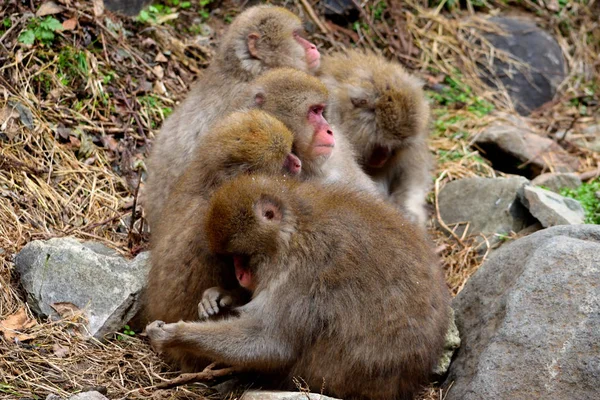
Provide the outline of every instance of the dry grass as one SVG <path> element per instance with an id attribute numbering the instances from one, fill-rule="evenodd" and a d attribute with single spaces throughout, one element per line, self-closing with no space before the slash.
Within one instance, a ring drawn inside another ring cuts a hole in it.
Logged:
<path id="1" fill-rule="evenodd" d="M 186 92 L 192 79 L 210 62 L 211 48 L 225 25 L 223 21 L 238 11 L 226 1 L 209 21 L 215 33 L 205 42 L 186 32 L 197 10 L 181 11 L 173 26 L 144 24 L 114 17 L 95 17 L 91 3 L 76 1 L 61 1 L 64 8 L 59 20 L 77 19 L 76 29 L 62 32 L 50 45 L 21 46 L 16 38 L 28 25 L 23 13 L 32 9 L 14 0 L 0 11 L 0 21 L 11 20 L 11 27 L 0 25 L 0 272 L 0 322 L 16 312 L 25 304 L 13 271 L 12 257 L 29 241 L 70 235 L 102 242 L 130 257 L 145 247 L 148 241 L 139 222 L 130 230 L 133 200 L 141 177 L 145 177 L 144 161 L 154 134 L 170 110 Z M 514 108 L 503 90 L 491 90 L 481 82 L 480 75 L 493 56 L 511 61 L 491 48 L 480 33 L 492 29 L 481 17 L 464 23 L 471 10 L 448 12 L 443 7 L 426 8 L 423 2 L 390 0 L 383 15 L 374 7 L 365 8 L 355 29 L 340 28 L 324 20 L 315 1 L 286 2 L 300 15 L 314 22 L 313 39 L 326 50 L 353 45 L 374 49 L 400 61 L 432 85 L 449 79 L 470 87 L 466 102 L 453 101 L 435 110 L 436 123 L 430 144 L 438 158 L 436 189 L 430 195 L 434 206 L 436 193 L 446 182 L 468 176 L 496 176 L 496 172 L 471 146 L 472 137 L 492 121 L 488 107 L 510 112 Z M 203 390 L 200 384 L 162 391 L 152 387 L 174 376 L 151 351 L 144 338 L 116 336 L 105 343 L 84 339 L 79 332 L 81 317 L 71 316 L 55 322 L 39 320 L 18 343 L 0 337 L 0 398 L 43 397 L 50 393 L 64 395 L 100 385 L 108 389 L 109 398 L 197 398 Z M 578 130 L 598 121 L 598 98 L 589 88 L 599 83 L 600 69 L 596 55 L 600 53 L 597 5 L 586 7 L 574 3 L 561 12 L 549 11 L 526 0 L 522 8 L 539 14 L 543 25 L 555 34 L 564 50 L 571 73 L 554 101 L 536 112 L 530 119 L 541 135 L 551 135 L 560 130 Z M 456 294 L 482 262 L 473 238 L 449 236 L 433 225 L 429 231 L 441 254 L 449 286 Z M 599 155 L 563 142 L 565 148 L 582 159 L 581 172 L 600 166 Z M 432 386 L 423 393 L 422 399 L 441 399 L 444 393 Z M 491 3 L 496 7 L 507 9 L 505 5 Z M 37 9 L 41 1 L 32 1 Z"/>

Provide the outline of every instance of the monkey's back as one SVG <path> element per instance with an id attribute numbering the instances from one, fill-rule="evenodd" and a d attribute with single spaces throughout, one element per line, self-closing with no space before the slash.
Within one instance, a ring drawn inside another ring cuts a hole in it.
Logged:
<path id="1" fill-rule="evenodd" d="M 308 295 L 324 329 L 316 331 L 309 348 L 303 352 L 292 372 L 293 376 L 302 376 L 311 387 L 319 387 L 325 378 L 325 388 L 344 398 L 396 399 L 410 397 L 428 375 L 438 360 L 442 350 L 449 319 L 449 294 L 444 282 L 441 266 L 423 234 L 391 207 L 368 196 L 342 190 L 332 190 L 319 197 L 326 211 L 316 216 L 322 236 L 309 231 L 308 239 L 318 237 L 325 252 L 305 256 L 315 267 L 312 274 L 304 274 L 305 279 L 313 280 Z M 311 191 L 308 196 L 318 195 Z"/>

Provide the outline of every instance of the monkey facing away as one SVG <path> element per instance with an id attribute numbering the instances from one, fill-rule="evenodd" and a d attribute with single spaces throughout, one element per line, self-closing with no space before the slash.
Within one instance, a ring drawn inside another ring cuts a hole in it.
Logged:
<path id="1" fill-rule="evenodd" d="M 278 68 L 269 71 L 255 79 L 236 104 L 237 108 L 256 107 L 269 113 L 284 123 L 294 135 L 293 153 L 302 160 L 302 174 L 298 177 L 303 180 L 310 180 L 326 183 L 338 182 L 358 189 L 377 194 L 377 187 L 373 181 L 358 165 L 352 146 L 344 134 L 330 125 L 323 115 L 327 106 L 329 93 L 325 85 L 316 78 L 302 71 L 289 68 Z"/>
<path id="2" fill-rule="evenodd" d="M 251 301 L 237 309 L 238 315 L 217 321 L 165 323 L 157 320 L 147 326 L 146 331 L 156 351 L 179 351 L 261 373 L 283 373 L 286 387 L 294 377 L 302 378 L 312 389 L 324 387 L 325 393 L 339 398 L 385 400 L 410 398 L 426 379 L 441 353 L 449 320 L 449 296 L 438 261 L 423 234 L 414 228 L 391 206 L 366 194 L 338 185 L 325 186 L 248 174 L 225 183 L 212 197 L 206 222 L 206 234 L 212 251 L 232 260 L 238 283 L 254 292 Z"/>
<path id="3" fill-rule="evenodd" d="M 323 57 L 319 75 L 330 91 L 330 105 L 327 116 L 332 123 L 345 131 L 358 156 L 359 162 L 393 204 L 419 225 L 424 226 L 426 221 L 425 197 L 430 187 L 433 162 L 426 143 L 430 116 L 429 106 L 420 81 L 406 72 L 401 66 L 376 55 L 355 50 L 348 51 Z"/>
<path id="4" fill-rule="evenodd" d="M 276 175 L 298 175 L 302 164 L 291 152 L 293 136 L 282 123 L 266 113 L 258 110 L 252 110 L 247 112 L 234 112 L 215 125 L 206 136 L 206 146 L 197 147 L 196 154 L 189 166 L 174 186 L 173 192 L 166 203 L 160 219 L 156 223 L 151 239 L 151 265 L 145 297 L 144 318 L 150 321 L 159 319 L 170 322 L 197 319 L 197 306 L 204 291 L 214 285 L 231 291 L 229 299 L 233 305 L 247 301 L 249 297 L 239 286 L 231 266 L 218 257 L 210 255 L 203 227 L 210 195 L 221 183 L 237 175 L 255 171 Z M 190 362 L 175 351 L 169 356 L 185 370 L 192 370 L 204 365 L 200 362 Z"/>
<path id="5" fill-rule="evenodd" d="M 310 72 L 319 67 L 320 55 L 316 47 L 301 36 L 302 22 L 298 17 L 284 8 L 262 5 L 249 8 L 235 18 L 224 37 L 209 67 L 197 81 L 184 101 L 165 122 L 155 142 L 148 162 L 149 178 L 146 190 L 146 199 L 145 210 L 152 230 L 174 183 L 190 162 L 197 144 L 214 122 L 229 112 L 234 111 L 230 106 L 252 79 L 270 69 L 278 67 L 290 67 Z"/>

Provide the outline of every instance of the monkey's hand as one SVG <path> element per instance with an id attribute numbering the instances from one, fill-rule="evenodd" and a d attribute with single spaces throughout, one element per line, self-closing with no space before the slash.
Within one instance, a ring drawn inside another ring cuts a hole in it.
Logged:
<path id="1" fill-rule="evenodd" d="M 212 287 L 204 291 L 202 299 L 198 305 L 198 312 L 200 320 L 207 319 L 220 313 L 224 309 L 230 308 L 234 302 L 234 296 L 229 292 L 219 287 Z"/>
<path id="2" fill-rule="evenodd" d="M 158 320 L 153 322 L 146 326 L 146 333 L 150 340 L 152 348 L 158 353 L 161 353 L 172 339 L 175 333 L 175 329 L 177 324 L 167 324 L 162 321 Z"/>

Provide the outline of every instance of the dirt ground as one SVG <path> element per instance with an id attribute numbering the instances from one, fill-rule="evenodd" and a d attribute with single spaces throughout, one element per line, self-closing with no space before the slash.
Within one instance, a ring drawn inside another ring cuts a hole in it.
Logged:
<path id="1" fill-rule="evenodd" d="M 103 12 L 96 1 L 56 0 L 54 7 L 43 1 L 7 0 L 0 7 L 0 321 L 9 321 L 21 334 L 0 336 L 0 398 L 44 398 L 51 393 L 63 396 L 92 388 L 105 388 L 110 398 L 178 398 L 219 397 L 199 383 L 162 391 L 155 386 L 176 376 L 151 350 L 143 336 L 117 333 L 104 343 L 83 338 L 76 328 L 83 322 L 81 314 L 65 313 L 60 321 L 35 319 L 26 305 L 12 263 L 13 256 L 30 240 L 69 236 L 102 242 L 129 258 L 147 248 L 142 209 L 137 205 L 133 224 L 131 220 L 139 189 L 145 180 L 145 160 L 158 129 L 210 61 L 214 49 L 227 25 L 239 13 L 241 1 L 203 0 L 199 2 L 163 1 L 134 19 Z M 529 119 L 541 136 L 564 130 L 579 130 L 599 121 L 600 36 L 598 4 L 591 0 L 547 2 L 532 0 L 477 2 L 365 1 L 357 22 L 340 27 L 327 20 L 316 0 L 271 2 L 291 9 L 306 21 L 310 38 L 325 52 L 355 46 L 379 51 L 424 79 L 427 88 L 446 87 L 441 93 L 431 91 L 434 120 L 429 148 L 437 157 L 434 186 L 428 198 L 431 213 L 430 234 L 443 260 L 448 285 L 455 295 L 486 258 L 480 256 L 472 238 L 447 234 L 453 227 L 437 228 L 437 193 L 448 181 L 471 176 L 501 176 L 471 143 L 473 137 L 493 120 L 495 111 L 515 112 L 504 92 L 487 88 L 479 78 L 481 66 L 488 62 L 492 50 L 478 33 L 489 28 L 483 17 L 497 12 L 527 14 L 554 35 L 563 49 L 570 72 L 554 100 L 534 112 Z M 600 167 L 600 156 L 566 142 L 563 147 L 581 159 L 580 173 Z M 433 384 L 423 391 L 422 399 L 443 399 L 443 392 Z"/>

